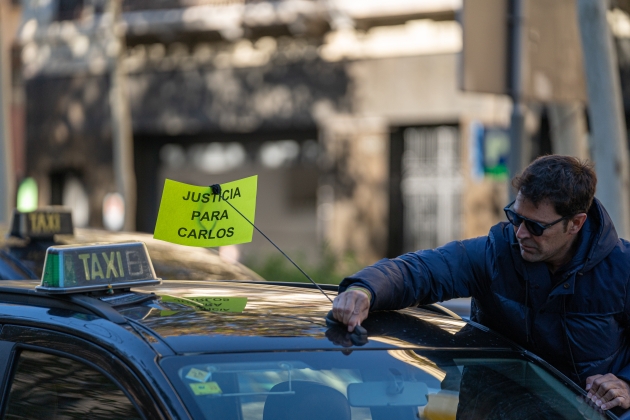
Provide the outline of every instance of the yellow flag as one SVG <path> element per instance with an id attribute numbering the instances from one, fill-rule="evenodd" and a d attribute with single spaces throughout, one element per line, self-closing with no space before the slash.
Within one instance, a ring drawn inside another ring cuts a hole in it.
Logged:
<path id="1" fill-rule="evenodd" d="M 221 185 L 221 195 L 215 195 L 209 186 L 204 187 L 191 185 L 167 179 L 165 183 L 154 233 L 154 238 L 183 245 L 203 247 L 214 247 L 240 243 L 251 242 L 254 228 L 243 216 L 254 224 L 257 187 L 257 176 L 253 176 Z"/>

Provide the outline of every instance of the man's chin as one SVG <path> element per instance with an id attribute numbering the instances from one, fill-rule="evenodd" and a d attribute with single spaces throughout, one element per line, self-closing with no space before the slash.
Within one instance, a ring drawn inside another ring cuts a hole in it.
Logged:
<path id="1" fill-rule="evenodd" d="M 520 249 L 520 253 L 523 259 L 529 262 L 536 262 L 540 260 L 539 255 L 529 250 L 525 249 L 521 247 Z"/>

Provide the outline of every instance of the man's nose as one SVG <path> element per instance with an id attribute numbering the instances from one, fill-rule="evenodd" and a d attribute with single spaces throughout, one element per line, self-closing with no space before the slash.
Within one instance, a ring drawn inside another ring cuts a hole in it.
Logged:
<path id="1" fill-rule="evenodd" d="M 517 227 L 515 227 L 516 235 L 516 237 L 520 239 L 523 238 L 527 238 L 531 236 L 530 232 L 527 229 L 524 222 L 523 222 Z"/>

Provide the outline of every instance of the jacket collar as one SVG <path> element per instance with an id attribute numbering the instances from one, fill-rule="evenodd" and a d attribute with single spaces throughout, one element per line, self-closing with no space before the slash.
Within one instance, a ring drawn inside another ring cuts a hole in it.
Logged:
<path id="1" fill-rule="evenodd" d="M 576 260 L 583 255 L 583 267 L 580 271 L 588 271 L 608 256 L 618 242 L 619 238 L 611 218 L 599 200 L 595 198 L 591 207 L 589 210 L 587 219 L 591 225 L 586 232 L 589 235 L 584 235 L 574 258 Z M 581 250 L 585 246 L 585 251 Z"/>

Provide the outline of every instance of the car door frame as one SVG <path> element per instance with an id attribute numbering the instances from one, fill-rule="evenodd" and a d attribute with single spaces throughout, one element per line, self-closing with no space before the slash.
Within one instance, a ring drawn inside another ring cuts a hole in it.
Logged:
<path id="1" fill-rule="evenodd" d="M 10 389 L 20 351 L 25 350 L 37 351 L 71 359 L 84 364 L 98 371 L 107 377 L 122 390 L 137 410 L 141 417 L 148 419 L 166 419 L 171 417 L 161 409 L 164 404 L 156 399 L 155 395 L 149 391 L 135 373 L 118 357 L 107 350 L 84 339 L 65 333 L 38 327 L 5 324 L 0 331 L 0 418 L 3 418 L 6 411 Z"/>

